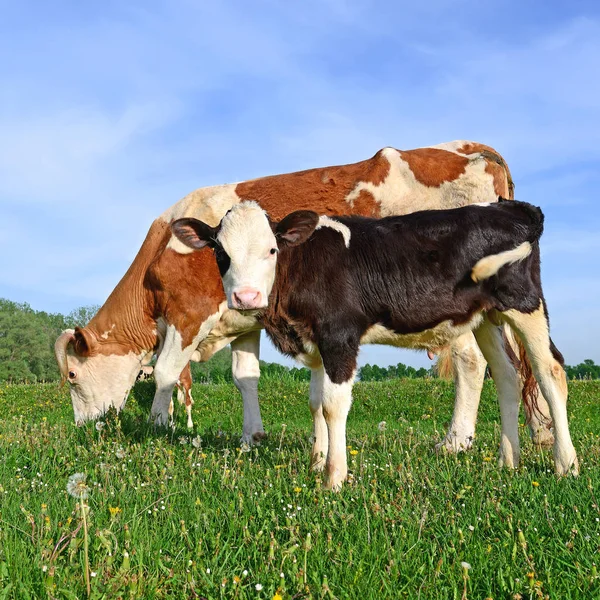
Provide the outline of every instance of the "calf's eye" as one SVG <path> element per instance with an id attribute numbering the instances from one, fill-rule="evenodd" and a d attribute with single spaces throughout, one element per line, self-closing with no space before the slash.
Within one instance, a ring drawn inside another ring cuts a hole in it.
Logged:
<path id="1" fill-rule="evenodd" d="M 277 253 L 277 248 L 271 248 L 270 250 L 270 254 L 272 255 Z"/>
<path id="2" fill-rule="evenodd" d="M 73 371 L 69 371 L 68 375 L 69 379 L 74 379 L 76 377 L 76 373 Z"/>

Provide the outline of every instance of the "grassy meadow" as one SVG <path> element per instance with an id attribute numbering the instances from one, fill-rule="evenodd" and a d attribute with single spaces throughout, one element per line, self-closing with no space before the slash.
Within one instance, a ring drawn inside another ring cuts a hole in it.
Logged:
<path id="1" fill-rule="evenodd" d="M 522 428 L 522 467 L 513 473 L 495 466 L 500 422 L 493 383 L 486 381 L 475 447 L 461 456 L 435 455 L 433 447 L 441 438 L 452 413 L 453 384 L 437 380 L 412 380 L 357 384 L 347 431 L 351 478 L 339 495 L 322 491 L 322 478 L 308 471 L 310 418 L 307 402 L 308 384 L 263 378 L 260 391 L 263 419 L 270 436 L 258 448 L 240 448 L 241 402 L 233 385 L 195 385 L 194 432 L 187 432 L 182 408 L 174 431 L 156 433 L 146 423 L 153 391 L 152 382 L 138 383 L 121 416 L 108 415 L 99 431 L 93 423 L 81 428 L 74 427 L 68 391 L 53 385 L 0 385 L 0 598 L 86 598 L 84 524 L 88 531 L 91 598 L 408 598 L 413 599 L 600 598 L 600 383 L 572 382 L 569 401 L 572 434 L 580 458 L 581 476 L 573 480 L 554 477 L 551 452 L 535 452 Z M 81 501 L 67 493 L 67 480 L 75 473 L 85 473 L 90 491 L 82 514 Z"/>

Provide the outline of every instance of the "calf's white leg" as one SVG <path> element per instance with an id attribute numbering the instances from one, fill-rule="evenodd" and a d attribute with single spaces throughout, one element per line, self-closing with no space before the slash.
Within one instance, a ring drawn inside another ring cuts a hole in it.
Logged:
<path id="1" fill-rule="evenodd" d="M 328 447 L 326 463 L 326 488 L 336 491 L 340 490 L 347 476 L 346 435 L 346 423 L 352 400 L 352 391 L 354 375 L 346 381 L 338 384 L 333 383 L 325 370 L 323 381 L 322 409 L 328 432 Z"/>
<path id="2" fill-rule="evenodd" d="M 313 445 L 311 455 L 311 466 L 312 470 L 319 472 L 324 469 L 328 453 L 328 435 L 327 424 L 323 412 L 323 398 L 324 370 L 322 366 L 311 370 L 310 393 L 310 408 L 313 419 Z"/>
<path id="3" fill-rule="evenodd" d="M 503 313 L 504 317 L 519 335 L 526 349 L 536 379 L 549 406 L 554 425 L 554 451 L 555 469 L 558 475 L 578 474 L 578 459 L 570 435 L 566 407 L 568 390 L 564 369 L 553 356 L 550 347 L 548 324 L 542 302 L 540 307 L 532 313 L 528 314 L 512 309 Z"/>
<path id="4" fill-rule="evenodd" d="M 486 362 L 480 351 L 473 334 L 469 332 L 459 337 L 451 343 L 451 349 L 456 395 L 453 416 L 446 435 L 443 441 L 436 445 L 436 450 L 444 449 L 451 453 L 455 453 L 470 449 L 474 437 L 478 408 L 485 374 Z"/>
<path id="5" fill-rule="evenodd" d="M 258 383 L 260 375 L 259 357 L 260 345 L 260 330 L 247 333 L 237 338 L 231 342 L 232 354 L 232 369 L 233 381 L 242 395 L 243 405 L 243 431 L 241 441 L 250 444 L 261 441 L 265 436 L 258 400 Z"/>
<path id="6" fill-rule="evenodd" d="M 520 386 L 517 372 L 505 351 L 501 328 L 493 325 L 486 318 L 475 332 L 475 337 L 484 356 L 490 367 L 497 390 L 501 416 L 501 439 L 499 451 L 499 466 L 514 468 L 518 467 L 520 456 L 518 429 Z"/>

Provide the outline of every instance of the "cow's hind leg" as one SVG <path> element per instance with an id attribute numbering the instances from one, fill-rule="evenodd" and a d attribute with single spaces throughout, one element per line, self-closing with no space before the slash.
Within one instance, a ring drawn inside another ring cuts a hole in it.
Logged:
<path id="1" fill-rule="evenodd" d="M 486 363 L 471 332 L 469 332 L 453 341 L 450 348 L 455 385 L 456 395 L 453 416 L 446 435 L 443 441 L 436 445 L 436 450 L 445 450 L 454 453 L 469 449 L 475 436 L 475 426 L 486 367 Z"/>
<path id="2" fill-rule="evenodd" d="M 517 371 L 506 353 L 501 329 L 493 324 L 486 318 L 475 332 L 475 337 L 483 354 L 489 365 L 497 390 L 501 416 L 501 440 L 499 450 L 499 465 L 514 468 L 518 467 L 520 454 L 518 431 L 519 402 L 520 386 Z"/>
<path id="3" fill-rule="evenodd" d="M 502 313 L 507 322 L 513 327 L 520 337 L 524 345 L 535 376 L 549 406 L 554 424 L 554 450 L 555 470 L 559 475 L 573 474 L 578 475 L 578 463 L 576 454 L 569 432 L 567 413 L 567 389 L 566 376 L 562 366 L 552 354 L 547 319 L 542 302 L 535 312 L 528 314 L 512 309 Z"/>
<path id="4" fill-rule="evenodd" d="M 260 343 L 260 330 L 247 333 L 237 338 L 231 342 L 232 354 L 232 369 L 233 381 L 242 395 L 243 405 L 243 431 L 241 441 L 250 444 L 263 440 L 265 436 L 258 400 L 258 383 L 260 375 L 259 357 Z"/>
<path id="5" fill-rule="evenodd" d="M 324 469 L 328 452 L 328 437 L 327 424 L 323 412 L 323 398 L 324 370 L 322 366 L 311 369 L 310 394 L 310 408 L 313 419 L 313 444 L 311 454 L 311 466 L 312 470 L 319 472 Z"/>
<path id="6" fill-rule="evenodd" d="M 192 380 L 190 363 L 188 363 L 180 375 L 177 385 L 177 398 L 179 403 L 185 406 L 187 421 L 188 430 L 193 428 L 192 412 L 192 407 L 194 403 L 191 391 L 193 382 Z"/>

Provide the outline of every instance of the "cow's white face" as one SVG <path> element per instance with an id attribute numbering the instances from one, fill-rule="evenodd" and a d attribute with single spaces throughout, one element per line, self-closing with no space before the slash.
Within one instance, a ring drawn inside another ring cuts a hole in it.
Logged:
<path id="1" fill-rule="evenodd" d="M 82 356 L 76 353 L 74 346 L 75 334 L 74 330 L 66 330 L 58 339 L 55 346 L 56 355 L 62 375 L 69 385 L 75 422 L 79 425 L 86 421 L 99 418 L 112 406 L 119 412 L 123 407 L 130 391 L 140 371 L 142 363 L 149 353 L 136 354 L 132 352 L 126 355 L 114 355 L 92 354 L 88 356 Z"/>
<path id="2" fill-rule="evenodd" d="M 172 224 L 172 231 L 177 238 L 191 248 L 198 249 L 208 246 L 213 248 L 220 271 L 229 308 L 240 310 L 253 310 L 265 308 L 275 279 L 277 254 L 281 247 L 299 244 L 309 238 L 318 223 L 319 216 L 311 211 L 297 211 L 287 216 L 279 223 L 271 222 L 264 210 L 255 203 L 246 201 L 234 206 L 225 216 L 217 227 L 213 228 L 200 221 L 191 218 L 179 219 Z"/>

